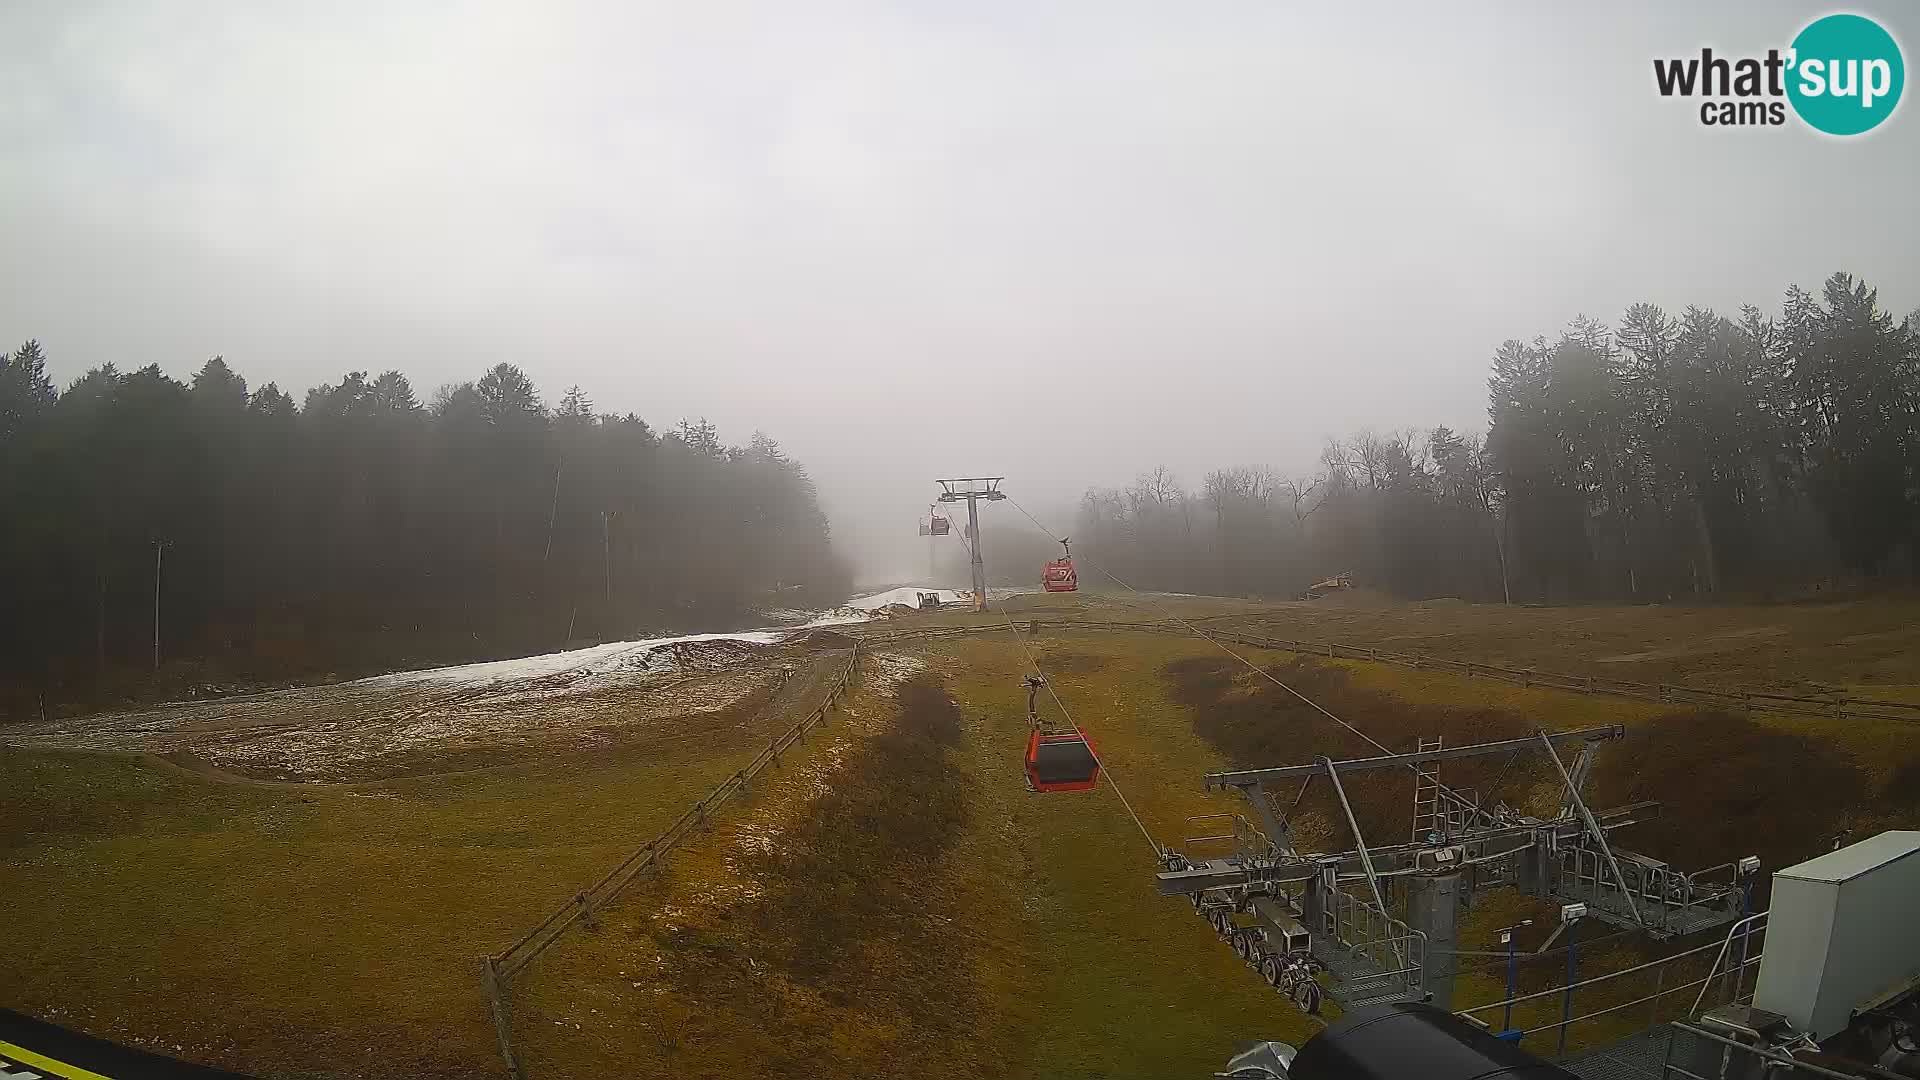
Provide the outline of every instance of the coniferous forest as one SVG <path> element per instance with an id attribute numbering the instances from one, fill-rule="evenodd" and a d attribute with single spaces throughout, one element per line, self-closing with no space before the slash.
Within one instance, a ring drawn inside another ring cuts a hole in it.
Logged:
<path id="1" fill-rule="evenodd" d="M 198 693 L 258 681 L 535 652 L 651 631 L 732 625 L 754 609 L 832 605 L 852 584 L 806 471 L 764 434 L 730 447 L 705 420 L 658 433 L 636 416 L 601 415 L 577 386 L 549 407 L 522 370 L 508 363 L 421 400 L 401 372 L 353 373 L 295 399 L 271 383 L 255 388 L 217 356 L 183 384 L 153 365 L 125 373 L 105 364 L 58 390 L 35 341 L 0 358 L 0 590 L 0 662 L 11 712 L 133 691 Z M 1123 489 L 1089 489 L 1073 531 L 1077 553 L 1146 589 L 1288 597 L 1337 572 L 1398 597 L 1556 603 L 1752 599 L 1839 587 L 1911 585 L 1920 541 L 1920 313 L 1896 320 L 1869 285 L 1836 273 L 1817 295 L 1792 288 L 1777 313 L 1631 306 L 1612 327 L 1582 316 L 1553 339 L 1508 340 L 1493 352 L 1486 435 L 1435 427 L 1331 438 L 1311 469 L 1240 466 L 1208 471 L 1195 491 L 1161 468 Z"/>
<path id="2" fill-rule="evenodd" d="M 1087 491 L 1073 533 L 1075 549 L 1142 588 L 1289 597 L 1321 578 L 1351 571 L 1357 583 L 1408 598 L 1454 597 L 1485 602 L 1625 602 L 1762 598 L 1836 587 L 1911 586 L 1920 544 L 1920 312 L 1897 320 L 1867 284 L 1836 273 L 1817 296 L 1794 287 L 1776 314 L 1746 305 L 1733 317 L 1693 306 L 1675 315 L 1647 303 L 1628 308 L 1615 327 L 1580 317 L 1554 339 L 1508 340 L 1493 353 L 1486 435 L 1435 427 L 1329 440 L 1315 468 L 1299 471 L 1247 466 L 1212 470 L 1193 491 L 1164 468 L 1141 476 L 1132 486 Z"/>
<path id="3" fill-rule="evenodd" d="M 0 686 L 9 688 L 0 709 L 18 716 L 50 703 L 110 700 L 118 689 L 136 694 L 203 693 L 253 681 L 378 670 L 409 664 L 525 654 L 663 629 L 730 627 L 751 610 L 836 603 L 848 593 L 849 575 L 832 554 L 828 524 L 805 469 L 763 433 L 732 447 L 704 420 L 659 433 L 634 415 L 603 415 L 577 386 L 550 407 L 520 368 L 501 363 L 476 381 L 443 387 L 423 401 L 401 372 L 353 373 L 295 399 L 272 383 L 256 387 L 217 356 L 182 383 L 153 365 L 126 372 L 102 364 L 62 390 L 51 383 L 41 345 L 29 340 L 0 361 Z"/>

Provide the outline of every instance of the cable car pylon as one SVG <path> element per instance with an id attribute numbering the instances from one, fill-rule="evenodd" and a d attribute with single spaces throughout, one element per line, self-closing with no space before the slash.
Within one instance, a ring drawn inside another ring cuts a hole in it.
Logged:
<path id="1" fill-rule="evenodd" d="M 954 503 L 964 501 L 967 505 L 969 518 L 966 537 L 970 558 L 973 593 L 973 610 L 983 613 L 987 607 L 986 583 L 981 549 L 977 503 L 982 500 L 999 501 L 1008 498 L 998 487 L 1005 477 L 974 477 L 935 480 L 944 488 L 937 501 L 941 503 Z"/>

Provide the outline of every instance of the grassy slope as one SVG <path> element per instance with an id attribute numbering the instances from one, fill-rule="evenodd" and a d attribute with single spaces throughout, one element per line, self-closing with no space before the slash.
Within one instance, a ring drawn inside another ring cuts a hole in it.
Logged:
<path id="1" fill-rule="evenodd" d="M 1488 710 L 1513 714 L 1528 726 L 1559 728 L 1621 722 L 1636 734 L 1603 765 L 1599 785 L 1618 801 L 1652 795 L 1672 803 L 1669 819 L 1635 830 L 1650 853 L 1660 855 L 1673 845 L 1701 849 L 1700 864 L 1760 850 L 1774 866 L 1824 850 L 1819 823 L 1851 826 L 1859 836 L 1884 828 L 1920 826 L 1920 791 L 1913 790 L 1920 754 L 1911 725 L 1773 717 L 1716 717 L 1626 700 L 1580 695 L 1355 662 L 1337 663 L 1366 703 L 1348 703 L 1365 730 L 1391 745 L 1409 744 L 1417 729 L 1393 702 L 1463 711 Z M 1677 636 L 1653 640 L 1671 654 L 1642 666 L 1666 675 L 1732 674 L 1759 685 L 1784 665 L 1775 635 L 1742 632 L 1779 616 L 1778 609 L 1602 610 L 1597 619 L 1614 633 L 1661 631 Z M 1912 655 L 1887 655 L 1885 620 L 1905 618 L 1902 602 L 1895 600 L 1788 612 L 1796 648 L 1810 651 L 1785 667 L 1860 687 L 1860 671 L 1912 680 Z M 1595 641 L 1592 628 L 1567 638 L 1539 637 L 1540 612 L 1526 611 L 1473 636 L 1454 631 L 1424 638 L 1420 647 L 1440 650 L 1445 645 L 1542 663 L 1579 654 Z M 1495 949 L 1495 928 L 1529 917 L 1544 925 L 1548 906 L 1505 890 L 1485 897 L 1463 925 L 1463 948 Z M 1503 997 L 1503 964 L 1475 957 L 1464 962 L 1457 1000 L 1463 1005 Z M 1651 1014 L 1638 1006 L 1576 1027 L 1572 1042 L 1576 1048 L 1635 1029 Z M 1580 966 L 1585 973 L 1610 970 L 1652 955 L 1632 943 L 1607 941 L 1591 947 Z M 1584 993 L 1578 1011 L 1583 1012 L 1652 991 L 1652 981 L 1630 979 Z M 1073 599 L 1048 597 L 1010 605 L 1015 619 L 1074 617 Z M 1522 964 L 1522 987 L 1556 985 L 1563 977 L 1559 956 Z M 1516 1023 L 1541 1023 L 1559 1016 L 1557 999 L 1520 1007 Z M 1727 637 L 1698 657 L 1686 652 L 1704 628 Z M 1662 1016 L 1684 1010 L 1694 997 L 1691 991 L 1662 999 Z M 1217 650 L 1192 642 L 1167 653 L 1218 659 Z M 1086 651 L 1111 654 L 1118 646 L 1105 635 L 1086 640 Z M 1257 664 L 1291 660 L 1291 655 L 1239 650 Z M 1867 683 L 1884 696 L 1909 696 L 1910 686 Z M 1099 598 L 1086 598 L 1091 617 L 1107 617 Z M 1557 613 L 1575 624 L 1595 617 L 1593 612 Z M 1206 601 L 1176 601 L 1189 617 Z M 1247 689 L 1260 685 L 1249 672 L 1237 677 Z M 1795 783 L 1796 774 L 1822 777 L 1811 785 Z M 1701 836 L 1688 821 L 1711 824 Z M 1180 782 L 1149 767 L 1161 782 Z M 1728 640 L 1746 643 L 1729 653 Z M 1338 627 L 1318 636 L 1340 637 Z"/>
<path id="2" fill-rule="evenodd" d="M 1514 712 L 1552 730 L 1617 722 L 1628 726 L 1630 738 L 1624 747 L 1603 751 L 1600 794 L 1626 798 L 1657 797 L 1698 816 L 1710 812 L 1697 801 L 1707 791 L 1688 790 L 1681 777 L 1660 777 L 1661 791 L 1632 793 L 1618 789 L 1633 775 L 1684 768 L 1703 780 L 1747 776 L 1766 805 L 1749 809 L 1734 825 L 1761 832 L 1777 827 L 1766 816 L 1791 810 L 1797 796 L 1819 793 L 1855 810 L 1844 823 L 1860 836 L 1899 824 L 1889 816 L 1920 809 L 1920 789 L 1909 790 L 1920 767 L 1920 727 L 1905 723 L 1775 715 L 1762 712 L 1700 727 L 1699 711 L 1621 699 L 1521 687 L 1493 680 L 1464 678 L 1355 661 L 1333 661 L 1361 689 L 1416 704 L 1480 707 Z M 1691 737 L 1688 745 L 1663 745 L 1666 731 Z M 1823 771 L 1795 777 L 1795 769 L 1816 765 Z M 1770 759 L 1784 775 L 1765 776 Z M 1850 771 L 1850 775 L 1831 775 L 1835 763 Z M 1752 758 L 1757 743 L 1761 760 Z M 1828 790 L 1800 791 L 1809 786 Z"/>
<path id="3" fill-rule="evenodd" d="M 1256 1037 L 1299 1040 L 1314 1030 L 1221 944 L 1185 901 L 1155 894 L 1153 854 L 1109 786 L 1087 793 L 1033 795 L 1025 792 L 1019 771 L 1025 736 L 1024 654 L 1005 638 L 943 644 L 940 653 L 951 687 L 979 728 L 968 762 L 988 817 L 1009 819 L 1017 844 L 1003 856 L 1020 866 L 1026 913 L 1022 932 L 1033 969 L 1016 1008 L 1026 1019 L 1025 1056 L 1009 1073 L 1037 1077 L 1157 1077 L 1191 1072 L 1197 1063 L 1222 1063 L 1237 1042 Z M 1160 670 L 1170 659 L 1193 652 L 1196 643 L 1175 638 L 1098 636 L 1046 639 L 1039 645 L 1039 661 L 1063 702 L 1093 737 L 1106 764 L 1150 832 L 1163 841 L 1193 835 L 1187 817 L 1233 809 L 1225 799 L 1201 792 L 1200 776 L 1225 762 L 1192 732 L 1189 716 L 1169 700 Z"/>
<path id="4" fill-rule="evenodd" d="M 1083 618 L 1123 621 L 1234 616 L 1214 625 L 1237 625 L 1282 637 L 1335 642 L 1615 678 L 1772 690 L 1840 689 L 1866 696 L 1920 702 L 1920 595 L 1892 594 L 1829 602 L 1734 605 L 1662 604 L 1544 608 L 1437 601 L 1395 604 L 1365 593 L 1310 602 L 1129 594 L 1123 591 L 1085 591 L 1075 594 L 1023 594 L 1001 601 L 986 619 L 999 622 L 1001 610 L 1018 619 L 1069 620 Z M 955 609 L 930 616 L 907 616 L 901 625 L 965 624 L 982 617 Z"/>
<path id="5" fill-rule="evenodd" d="M 1920 701 L 1920 597 L 1896 594 L 1836 602 L 1733 606 L 1648 605 L 1613 607 L 1536 608 L 1452 603 L 1388 604 L 1340 600 L 1267 604 L 1252 622 L 1282 636 L 1324 640 L 1618 678 L 1785 690 L 1829 687 L 1871 696 Z"/>
<path id="6" fill-rule="evenodd" d="M 757 742 L 550 761 L 465 777 L 302 792 L 217 784 L 138 758 L 10 752 L 0 758 L 0 882 L 16 932 L 0 960 L 0 1002 L 115 1036 L 160 1036 L 190 1057 L 291 1076 L 324 1060 L 331 1075 L 492 1071 L 498 1066 L 477 987 L 476 957 L 503 944 L 750 756 Z M 963 734 L 950 759 L 965 781 L 967 820 L 924 881 L 923 911 L 952 959 L 921 963 L 903 946 L 907 966 L 851 1003 L 795 991 L 783 1023 L 831 1031 L 847 1061 L 860 1061 L 862 1040 L 922 1031 L 929 1010 L 955 1008 L 939 981 L 967 983 L 974 1033 L 946 1043 L 955 1075 L 1063 1077 L 1173 1075 L 1222 1060 L 1234 1042 L 1255 1036 L 1301 1040 L 1312 1030 L 1218 942 L 1182 901 L 1156 896 L 1146 844 L 1109 791 L 1034 797 L 1020 788 L 1024 655 L 1005 636 L 947 641 L 923 650 L 963 709 Z M 576 935 L 542 959 L 515 1000 L 530 1062 L 544 1075 L 594 1075 L 648 1060 L 684 1075 L 707 1075 L 737 1059 L 689 1024 L 706 1010 L 693 988 L 648 981 L 645 950 L 669 923 L 727 933 L 726 914 L 764 881 L 740 854 L 801 819 L 826 776 L 813 768 L 784 770 L 736 822 L 723 823 L 657 883 L 636 888 L 595 935 Z M 1163 841 L 1189 836 L 1188 815 L 1238 808 L 1199 790 L 1199 775 L 1227 763 L 1170 696 L 1169 661 L 1219 654 L 1184 637 L 1092 634 L 1041 639 L 1041 660 L 1076 718 L 1089 728 L 1148 828 Z M 1343 662 L 1356 688 L 1408 701 L 1505 708 L 1554 728 L 1608 722 L 1660 730 L 1656 706 Z M 1901 767 L 1920 768 L 1911 728 L 1760 718 L 1761 726 L 1842 751 L 1860 772 L 1863 798 L 1896 789 Z M 858 716 L 807 747 L 808 762 L 845 761 L 885 726 L 883 702 L 856 694 Z M 1529 641 L 1531 613 L 1500 613 L 1456 651 L 1492 656 L 1563 646 Z M 1086 596 L 1020 598 L 1015 617 L 1127 616 L 1110 603 Z M 1532 912 L 1512 897 L 1494 897 L 1470 918 L 1468 946 L 1491 944 L 1490 928 Z M 1692 642 L 1687 619 L 1665 624 L 1658 612 L 1620 616 L 1646 632 L 1640 651 Z M 1795 662 L 1851 670 L 1886 662 L 1836 645 Z M 1762 671 L 1775 654 L 1769 643 L 1713 661 L 1726 671 Z M 1463 1004 L 1497 996 L 1498 968 L 1462 986 Z M 1423 609 L 1409 609 L 1402 630 L 1441 652 Z M 1383 712 L 1368 729 L 1394 746 L 1412 739 Z M 1301 636 L 1394 639 L 1302 625 Z M 1879 634 L 1884 609 L 1871 609 L 1860 633 Z M 1748 622 L 1770 626 L 1777 608 L 1749 609 Z M 1727 628 L 1741 612 L 1724 608 L 1704 616 Z M 1183 615 L 1229 605 L 1182 599 Z M 1246 651 L 1261 664 L 1292 658 Z M 1366 614 L 1384 634 L 1389 614 Z"/>
<path id="7" fill-rule="evenodd" d="M 182 1055 L 281 1076 L 324 1067 L 329 1075 L 466 1074 L 498 1063 L 478 988 L 478 957 L 504 945 L 749 759 L 761 743 L 743 731 L 740 736 L 636 754 L 587 755 L 468 776 L 298 791 L 211 782 L 143 757 L 10 751 L 0 756 L 0 894 L 8 898 L 9 945 L 0 954 L 0 1002 L 109 1036 L 183 1046 Z"/>
<path id="8" fill-rule="evenodd" d="M 934 1061 L 944 1076 L 1159 1077 L 1225 1059 L 1235 1043 L 1253 1037 L 1302 1039 L 1313 1029 L 1224 948 L 1184 902 L 1155 894 L 1153 854 L 1110 790 L 1044 797 L 1025 792 L 1019 767 L 1025 736 L 1022 654 L 1008 639 L 947 642 L 924 650 L 934 674 L 959 705 L 962 736 L 944 755 L 946 776 L 888 794 L 899 773 L 856 737 L 843 754 L 843 772 L 797 782 L 827 799 L 800 807 L 777 789 L 740 820 L 721 824 L 664 878 L 634 891 L 594 934 L 548 954 L 515 1006 L 530 1065 L 551 1076 L 588 1076 L 612 1066 L 696 1076 L 758 1069 L 768 1075 L 894 1075 Z M 1040 660 L 1157 837 L 1184 837 L 1187 815 L 1228 808 L 1199 790 L 1199 775 L 1222 764 L 1168 698 L 1160 670 L 1169 659 L 1193 652 L 1192 641 L 1104 636 L 1044 642 Z M 911 797 L 964 798 L 954 816 L 965 824 L 929 863 L 913 840 Z M 817 916 L 767 918 L 767 911 L 809 911 L 794 898 L 864 910 L 853 924 L 822 923 Z M 871 740 L 880 701 L 857 694 L 862 719 L 840 728 Z M 835 880 L 850 865 L 872 885 L 834 899 Z M 781 857 L 769 864 L 754 842 L 771 836 Z M 817 964 L 840 973 L 821 982 L 805 976 Z M 847 967 L 845 949 L 866 959 Z"/>
<path id="9" fill-rule="evenodd" d="M 744 1066 L 773 1024 L 765 1014 L 742 1023 L 735 1012 L 744 1005 L 734 986 L 709 981 L 703 990 L 686 984 L 686 964 L 700 977 L 745 966 L 753 946 L 735 941 L 737 909 L 764 893 L 746 861 L 781 841 L 835 776 L 892 722 L 892 698 L 873 684 L 869 659 L 840 710 L 808 739 L 804 753 L 761 777 L 749 802 L 736 804 L 672 856 L 665 873 L 637 880 L 589 933 L 572 935 L 536 961 L 513 989 L 514 1032 L 528 1069 L 540 1077 L 635 1075 L 715 1075 Z M 815 1029 L 827 1029 L 814 1001 L 794 1003 L 788 1019 L 810 1014 Z"/>

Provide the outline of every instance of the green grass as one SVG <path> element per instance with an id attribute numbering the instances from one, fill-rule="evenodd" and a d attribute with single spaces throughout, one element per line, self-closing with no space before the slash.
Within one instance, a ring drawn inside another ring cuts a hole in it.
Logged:
<path id="1" fill-rule="evenodd" d="M 975 725 L 966 763 L 982 805 L 978 818 L 1009 821 L 1010 843 L 1003 856 L 1021 869 L 1016 882 L 1024 895 L 1004 900 L 1019 919 L 1030 970 L 1012 1011 L 1025 1018 L 1022 1058 L 1005 1064 L 1005 1075 L 1046 1078 L 1170 1076 L 1220 1066 L 1238 1042 L 1261 1037 L 1299 1042 L 1315 1028 L 1232 954 L 1181 899 L 1156 894 L 1154 853 L 1111 789 L 1115 780 L 1154 837 L 1165 843 L 1193 835 L 1188 816 L 1236 809 L 1228 799 L 1202 793 L 1200 777 L 1226 763 L 1192 732 L 1191 717 L 1169 699 L 1160 671 L 1170 659 L 1191 654 L 1199 643 L 1176 638 L 1098 636 L 1043 639 L 1039 659 L 1073 718 L 1088 730 L 1110 771 L 1107 784 L 1091 792 L 1038 795 L 1025 792 L 1020 773 L 1026 737 L 1023 652 L 1000 637 L 942 644 L 935 654 L 951 672 L 948 683 Z M 1096 668 L 1067 658 L 1103 659 Z"/>
<path id="2" fill-rule="evenodd" d="M 1111 790 L 1035 796 L 1022 789 L 1026 654 L 1003 634 L 918 645 L 960 710 L 959 739 L 942 749 L 942 788 L 961 825 L 930 854 L 899 843 L 900 793 L 873 803 L 819 798 L 857 780 L 870 745 L 895 722 L 891 700 L 861 687 L 842 716 L 652 881 L 638 883 L 592 932 L 571 934 L 514 989 L 517 1024 L 534 1076 L 715 1075 L 747 1062 L 754 1040 L 807 1031 L 806 1060 L 825 1074 L 886 1075 L 874 1048 L 935 1045 L 948 1076 L 1064 1078 L 1188 1076 L 1217 1066 L 1244 1039 L 1304 1040 L 1315 1028 L 1241 964 L 1180 899 L 1156 895 L 1151 850 Z M 478 982 L 477 958 L 508 943 L 751 757 L 766 734 L 556 757 L 464 776 L 309 789 L 222 783 L 141 756 L 9 751 L 0 756 L 0 889 L 8 898 L 10 948 L 0 953 L 0 1003 L 95 1032 L 262 1074 L 491 1075 L 500 1068 Z M 1201 791 L 1202 774 L 1233 764 L 1166 675 L 1170 662 L 1221 657 L 1212 646 L 1180 635 L 1048 634 L 1033 645 L 1061 698 L 1098 743 L 1111 773 L 1155 839 L 1177 844 L 1194 831 L 1189 815 L 1242 810 L 1239 800 Z M 1823 654 L 1846 630 L 1835 611 L 1749 610 L 1510 612 L 1412 608 L 1335 616 L 1298 634 L 1490 656 L 1565 657 L 1579 651 L 1686 644 L 1691 633 L 1783 618 L 1810 655 L 1794 660 L 1793 678 L 1810 677 L 1824 655 L 1838 679 L 1906 671 L 1879 637 Z M 1355 662 L 1339 662 L 1363 727 L 1390 746 L 1408 745 L 1439 709 L 1500 712 L 1548 729 L 1624 722 L 1635 735 L 1669 729 L 1671 708 Z M 1859 772 L 1856 829 L 1912 825 L 1920 812 L 1920 752 L 1906 727 L 1758 717 L 1738 734 L 1773 758 L 1802 752 L 1772 736 L 1809 740 Z M 759 916 L 786 903 L 836 903 L 813 882 L 843 863 L 876 880 L 873 910 L 845 925 Z M 851 936 L 861 962 L 830 979 L 788 978 L 757 1002 L 759 957 L 805 973 L 807 941 Z M 1011 601 L 1015 619 L 1146 617 L 1092 594 Z M 1540 912 L 1512 894 L 1491 896 L 1466 920 L 1466 948 L 1491 948 L 1493 927 Z M 755 845 L 793 840 L 836 857 L 805 874 L 757 860 Z M 1755 637 L 1751 654 L 1702 653 L 1720 673 L 1755 675 L 1775 656 L 1776 638 Z M 1498 969 L 1462 977 L 1457 1004 L 1493 1000 L 1502 990 Z M 1864 633 L 1882 634 L 1891 602 L 1856 614 Z M 1258 605 L 1181 599 L 1182 615 Z M 1265 693 L 1257 677 L 1232 669 L 1231 695 Z M 1533 642 L 1545 620 L 1569 628 L 1569 640 Z M 1293 662 L 1292 654 L 1237 649 L 1259 665 Z M 975 623 L 980 616 L 946 613 L 902 622 Z M 1637 1009 L 1580 1037 L 1632 1026 Z M 1273 753 L 1315 745 L 1305 730 Z"/>
<path id="3" fill-rule="evenodd" d="M 1138 596 L 1122 590 L 1088 588 L 1073 594 L 1020 594 L 998 602 L 984 615 L 960 609 L 902 617 L 897 625 L 979 625 L 1011 619 L 1133 621 L 1237 615 L 1214 626 L 1239 625 L 1276 636 L 1356 645 L 1623 679 L 1793 691 L 1821 687 L 1895 700 L 1920 701 L 1920 593 L 1898 592 L 1820 603 L 1736 604 L 1652 603 L 1624 606 L 1531 607 L 1437 601 L 1402 603 L 1364 592 L 1309 602 L 1213 597 Z"/>
<path id="4" fill-rule="evenodd" d="M 583 755 L 471 776 L 301 791 L 210 782 L 153 759 L 133 756 L 9 751 L 0 756 L 0 893 L 8 897 L 8 947 L 0 952 L 0 1003 L 117 1039 L 153 1041 L 182 1056 L 277 1076 L 329 1072 L 387 1075 L 469 1075 L 494 1068 L 498 1058 L 479 992 L 478 957 L 511 941 L 751 757 L 758 744 L 734 739 L 677 748 L 673 756 Z"/>
<path id="5" fill-rule="evenodd" d="M 1025 792 L 1023 656 L 1007 639 L 945 642 L 922 650 L 959 709 L 960 737 L 910 770 L 887 756 L 896 707 L 865 692 L 851 702 L 869 736 L 851 740 L 821 799 L 797 806 L 778 788 L 737 821 L 721 824 L 664 877 L 633 890 L 596 933 L 580 936 L 541 959 L 514 1003 L 527 1061 L 540 1075 L 591 1076 L 615 1069 L 678 1075 L 913 1075 L 932 1069 L 953 1077 L 1159 1077 L 1215 1067 L 1249 1038 L 1304 1039 L 1314 1028 L 1223 946 L 1184 900 L 1156 894 L 1154 854 L 1110 789 L 1042 796 Z M 1223 764 L 1168 697 L 1160 668 L 1197 647 L 1190 640 L 1102 636 L 1045 642 L 1042 660 L 1155 837 L 1187 836 L 1186 816 L 1232 807 L 1199 791 L 1199 776 Z M 919 819 L 933 805 L 960 827 L 929 849 Z M 777 836 L 774 857 L 756 853 L 752 838 Z M 806 914 L 813 907 L 847 908 L 857 915 Z"/>
<path id="6" fill-rule="evenodd" d="M 968 1047 L 956 1047 L 953 1024 L 992 1033 L 1005 1026 L 978 1019 L 991 979 L 970 961 L 974 945 L 990 927 L 961 926 L 940 902 L 975 887 L 969 873 L 985 864 L 960 854 L 971 817 L 951 746 L 961 734 L 937 689 L 918 692 L 919 710 L 904 724 L 892 697 L 862 678 L 830 724 L 810 736 L 805 757 L 762 776 L 751 802 L 732 808 L 675 854 L 666 873 L 637 881 L 590 933 L 575 935 L 540 958 L 514 988 L 515 1032 L 528 1067 L 536 1076 L 677 1075 L 883 1075 L 906 1060 L 946 1070 Z"/>

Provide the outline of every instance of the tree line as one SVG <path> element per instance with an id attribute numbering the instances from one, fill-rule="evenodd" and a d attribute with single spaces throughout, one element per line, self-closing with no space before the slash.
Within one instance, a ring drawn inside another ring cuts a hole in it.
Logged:
<path id="1" fill-rule="evenodd" d="M 1507 340 L 1493 354 L 1485 436 L 1440 427 L 1329 440 L 1315 468 L 1301 474 L 1247 466 L 1210 471 L 1195 492 L 1161 468 L 1122 489 L 1092 489 L 1082 498 L 1074 547 L 1142 588 L 1275 596 L 1294 595 L 1334 573 L 1409 598 L 1450 596 L 1494 602 L 1643 602 L 1685 598 L 1760 597 L 1827 585 L 1912 583 L 1920 562 L 1920 311 L 1896 321 L 1866 283 L 1835 273 L 1817 297 L 1795 286 L 1776 316 L 1745 305 L 1734 319 L 1697 306 L 1673 315 L 1652 304 L 1634 304 L 1614 327 L 1579 317 L 1554 339 Z"/>
<path id="2" fill-rule="evenodd" d="M 615 639 L 661 628 L 719 627 L 757 607 L 832 604 L 847 594 L 850 574 L 832 552 L 829 526 L 806 470 L 763 433 L 730 447 L 704 419 L 658 433 L 636 415 L 602 414 L 578 386 L 549 408 L 522 369 L 505 363 L 421 401 L 402 372 L 354 373 L 308 390 L 300 403 L 271 383 L 254 389 L 219 356 L 182 383 L 153 365 L 124 373 L 105 363 L 58 392 L 36 341 L 0 357 L 0 674 L 14 710 L 162 683 L 185 692 L 218 682 L 550 651 L 584 639 Z"/>

